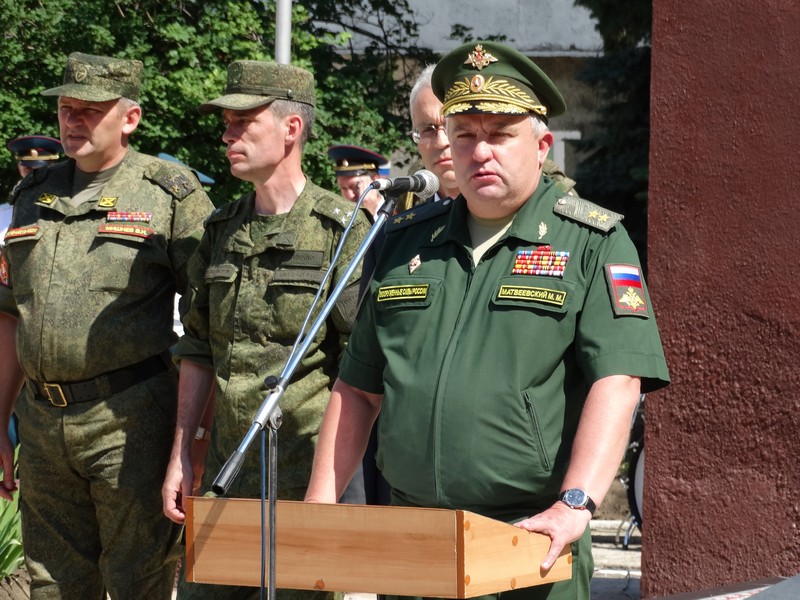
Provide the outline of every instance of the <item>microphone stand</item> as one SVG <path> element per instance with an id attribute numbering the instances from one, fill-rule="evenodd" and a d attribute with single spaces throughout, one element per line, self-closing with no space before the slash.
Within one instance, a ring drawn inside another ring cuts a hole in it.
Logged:
<path id="1" fill-rule="evenodd" d="M 238 447 L 230 456 L 212 484 L 212 491 L 219 496 L 225 495 L 239 472 L 244 461 L 246 451 L 260 432 L 269 426 L 270 440 L 270 467 L 268 475 L 268 485 L 270 492 L 268 501 L 269 523 L 269 554 L 268 597 L 272 600 L 276 599 L 275 575 L 277 475 L 277 432 L 282 422 L 282 414 L 278 405 L 298 365 L 307 352 L 317 333 L 347 285 L 350 278 L 385 223 L 393 213 L 396 200 L 389 193 L 376 215 L 372 225 L 343 274 L 338 283 L 331 292 L 316 319 L 310 327 L 302 342 L 290 356 L 279 377 L 269 376 L 265 381 L 270 390 L 259 408 L 248 431 Z M 374 181 L 364 191 L 354 211 L 360 208 L 364 195 L 376 186 Z"/>

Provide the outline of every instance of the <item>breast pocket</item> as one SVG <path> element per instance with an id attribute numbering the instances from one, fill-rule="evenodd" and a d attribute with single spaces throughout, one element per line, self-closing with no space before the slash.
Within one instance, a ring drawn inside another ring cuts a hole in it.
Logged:
<path id="1" fill-rule="evenodd" d="M 40 258 L 46 261 L 44 265 L 53 262 L 45 256 L 46 250 L 41 239 L 44 233 L 44 229 L 37 226 L 27 228 L 22 228 L 9 230 L 5 239 L 6 248 L 5 252 L 12 270 L 10 274 L 14 295 L 18 297 L 31 294 L 36 288 L 36 277 L 42 275 L 42 270 L 36 267 Z"/>
<path id="2" fill-rule="evenodd" d="M 204 281 L 207 287 L 208 291 L 209 306 L 222 313 L 227 312 L 225 309 L 234 304 L 234 300 L 236 295 L 236 282 L 239 271 L 237 265 L 226 263 L 215 265 L 209 265 L 206 269 L 204 275 Z"/>
<path id="3" fill-rule="evenodd" d="M 270 339 L 278 341 L 293 342 L 301 328 L 325 276 L 325 271 L 310 269 L 280 269 L 274 272 L 272 279 L 268 285 L 266 298 L 270 314 L 268 333 Z M 319 314 L 327 294 L 323 293 L 309 320 L 309 326 Z M 324 327 L 317 336 L 324 336 Z"/>
<path id="4" fill-rule="evenodd" d="M 97 237 L 90 252 L 92 271 L 90 286 L 91 291 L 101 291 L 123 293 L 135 295 L 143 295 L 152 291 L 168 268 L 157 256 L 154 240 L 150 238 L 128 236 L 124 237 Z"/>

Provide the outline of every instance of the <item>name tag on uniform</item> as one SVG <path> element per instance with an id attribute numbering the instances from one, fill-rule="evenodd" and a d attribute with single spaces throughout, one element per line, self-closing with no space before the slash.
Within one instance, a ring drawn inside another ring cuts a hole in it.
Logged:
<path id="1" fill-rule="evenodd" d="M 540 287 L 516 285 L 501 285 L 498 291 L 497 299 L 525 301 L 548 304 L 561 307 L 565 303 L 567 296 L 567 291 L 551 289 Z"/>
<path id="2" fill-rule="evenodd" d="M 148 238 L 155 234 L 155 229 L 136 225 L 118 224 L 109 224 L 107 223 L 100 226 L 97 233 L 104 234 L 108 234 L 123 235 L 144 238 Z"/>
<path id="3" fill-rule="evenodd" d="M 386 302 L 412 300 L 423 300 L 427 299 L 429 290 L 429 284 L 410 284 L 406 285 L 400 285 L 384 287 L 379 288 L 377 292 L 377 302 Z"/>
<path id="4" fill-rule="evenodd" d="M 8 229 L 5 235 L 5 240 L 36 236 L 40 228 L 37 226 L 32 226 L 30 227 L 25 227 Z"/>

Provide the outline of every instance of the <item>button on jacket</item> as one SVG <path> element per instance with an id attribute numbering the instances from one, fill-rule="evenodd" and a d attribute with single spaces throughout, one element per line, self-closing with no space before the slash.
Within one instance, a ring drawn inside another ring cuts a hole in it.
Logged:
<path id="1" fill-rule="evenodd" d="M 0 285 L 0 310 L 19 315 L 17 341 L 20 363 L 27 377 L 39 381 L 78 381 L 133 364 L 168 349 L 175 342 L 172 326 L 173 294 L 186 288 L 185 267 L 202 234 L 202 223 L 214 207 L 192 173 L 171 163 L 129 150 L 116 172 L 95 198 L 75 207 L 70 203 L 75 162 L 71 160 L 36 171 L 15 190 L 13 221 L 5 238 L 9 286 Z"/>
<path id="2" fill-rule="evenodd" d="M 190 267 L 191 305 L 183 319 L 186 333 L 177 346 L 179 356 L 214 368 L 217 378 L 217 396 L 213 434 L 205 469 L 212 479 L 243 438 L 268 391 L 263 382 L 268 375 L 279 377 L 306 315 L 328 269 L 344 229 L 355 205 L 308 182 L 289 213 L 272 217 L 255 216 L 253 192 L 218 210 L 208 221 L 205 234 Z M 360 269 L 356 270 L 341 297 L 317 334 L 305 357 L 301 360 L 280 402 L 283 420 L 279 433 L 279 490 L 292 489 L 295 499 L 301 499 L 308 481 L 317 433 L 341 356 L 355 317 Z M 354 255 L 369 226 L 365 214 L 360 212 L 335 268 L 326 282 L 311 324 Z M 261 478 L 258 452 L 250 452 L 229 494 L 253 497 L 259 494 Z"/>
<path id="3" fill-rule="evenodd" d="M 625 265 L 638 272 L 639 261 L 632 243 L 620 223 L 603 230 L 614 218 L 598 207 L 589 213 L 598 227 L 558 213 L 559 203 L 569 205 L 550 180 L 544 177 L 533 196 L 520 208 L 509 229 L 474 267 L 464 198 L 421 206 L 396 217 L 388 227 L 386 243 L 343 361 L 340 377 L 347 383 L 368 392 L 384 394 L 379 425 L 378 463 L 399 503 L 471 510 L 506 521 L 527 516 L 554 503 L 565 473 L 583 404 L 593 381 L 620 373 L 642 377 L 643 392 L 665 386 L 669 376 L 645 284 L 633 291 L 635 310 L 617 303 L 616 289 L 609 278 L 610 265 Z M 560 257 L 559 267 L 532 274 L 529 263 L 534 253 Z"/>

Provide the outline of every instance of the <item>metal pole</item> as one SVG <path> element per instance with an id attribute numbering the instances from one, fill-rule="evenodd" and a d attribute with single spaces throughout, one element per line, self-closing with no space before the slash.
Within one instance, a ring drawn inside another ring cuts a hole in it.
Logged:
<path id="1" fill-rule="evenodd" d="M 292 0 L 276 0 L 276 24 L 275 47 L 275 62 L 282 64 L 289 64 L 291 59 Z"/>

